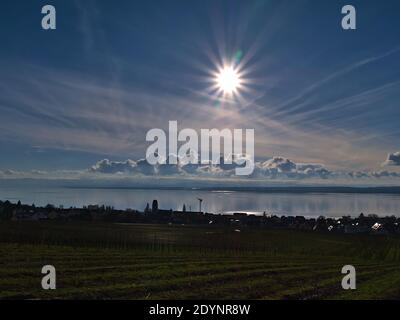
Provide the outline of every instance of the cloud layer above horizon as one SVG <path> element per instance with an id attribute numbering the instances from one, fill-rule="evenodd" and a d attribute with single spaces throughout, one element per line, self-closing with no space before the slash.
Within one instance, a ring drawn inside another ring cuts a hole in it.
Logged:
<path id="1" fill-rule="evenodd" d="M 135 161 L 130 159 L 125 161 L 111 161 L 107 159 L 103 159 L 92 166 L 88 171 L 92 173 L 114 175 L 171 176 L 227 177 L 234 178 L 238 178 L 235 174 L 235 165 L 229 164 L 225 164 L 222 158 L 220 164 L 215 165 L 211 164 L 188 164 L 182 165 L 178 164 L 174 165 L 166 164 L 153 166 L 147 163 L 145 159 Z M 334 171 L 327 169 L 323 164 L 307 163 L 296 163 L 289 159 L 282 157 L 274 157 L 270 159 L 262 162 L 256 162 L 253 174 L 243 178 L 254 179 L 271 179 L 294 180 L 311 179 L 366 178 L 400 178 L 400 173 L 396 172 L 382 171 Z"/>
<path id="2" fill-rule="evenodd" d="M 34 170 L 28 171 L 6 170 L 0 170 L 0 179 L 40 179 L 44 180 L 49 179 L 106 179 L 111 178 L 115 181 L 128 178 L 135 180 L 135 178 L 168 178 L 178 180 L 182 178 L 194 179 L 199 178 L 250 181 L 254 180 L 267 182 L 270 181 L 280 181 L 284 182 L 293 181 L 304 181 L 302 182 L 313 181 L 337 182 L 344 181 L 374 181 L 378 184 L 383 181 L 400 182 L 400 172 L 395 172 L 386 170 L 374 171 L 355 171 L 331 170 L 325 167 L 323 164 L 295 162 L 285 157 L 277 156 L 264 161 L 255 162 L 254 171 L 252 175 L 248 176 L 239 176 L 235 175 L 236 164 L 225 164 L 222 157 L 220 164 L 173 164 L 151 165 L 144 159 L 134 160 L 130 159 L 123 161 L 112 161 L 108 159 L 104 159 L 99 161 L 89 168 L 81 170 L 60 170 L 52 171 Z M 389 155 L 390 161 L 393 161 L 393 157 Z"/>

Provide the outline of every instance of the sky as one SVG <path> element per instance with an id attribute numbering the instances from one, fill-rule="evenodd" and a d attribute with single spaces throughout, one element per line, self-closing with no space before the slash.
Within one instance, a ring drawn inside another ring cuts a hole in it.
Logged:
<path id="1" fill-rule="evenodd" d="M 131 171 L 145 155 L 149 143 L 145 139 L 148 129 L 167 128 L 169 120 L 177 120 L 179 128 L 244 128 L 255 128 L 255 154 L 260 170 L 269 170 L 266 179 L 273 177 L 276 170 L 280 173 L 305 173 L 307 163 L 312 166 L 312 177 L 316 168 L 325 168 L 330 172 L 360 175 L 383 171 L 385 176 L 400 177 L 400 3 L 394 0 L 332 1 L 217 0 L 123 1 L 8 1 L 1 2 L 0 20 L 0 170 L 4 176 L 19 172 L 63 172 L 85 170 L 109 174 Z M 242 73 L 244 88 L 232 99 L 223 98 L 210 88 L 215 80 L 215 73 L 224 61 L 233 61 L 235 57 Z M 341 7 L 351 3 L 357 10 L 357 30 L 343 30 L 341 26 Z M 57 30 L 41 29 L 41 7 L 51 3 L 57 10 Z M 325 173 L 316 173 L 325 179 Z"/>

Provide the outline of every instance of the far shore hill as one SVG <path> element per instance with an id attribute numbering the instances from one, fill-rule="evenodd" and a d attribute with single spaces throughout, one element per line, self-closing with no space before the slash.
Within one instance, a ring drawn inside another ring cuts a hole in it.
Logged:
<path id="1" fill-rule="evenodd" d="M 357 185 L 335 184 L 295 184 L 271 181 L 268 185 L 260 181 L 242 181 L 215 180 L 187 179 L 175 180 L 159 178 L 155 179 L 115 180 L 99 179 L 44 179 L 23 178 L 19 179 L 0 179 L 0 188 L 35 188 L 39 187 L 50 188 L 89 189 L 144 190 L 184 190 L 225 192 L 248 192 L 271 193 L 300 194 L 314 193 L 329 194 L 387 194 L 400 195 L 400 185 L 375 185 L 361 184 Z"/>
<path id="2" fill-rule="evenodd" d="M 192 187 L 194 188 L 175 186 L 112 186 L 84 186 L 66 186 L 67 188 L 86 189 L 107 189 L 136 190 L 134 189 L 143 190 L 193 190 L 206 191 L 249 192 L 272 193 L 316 193 L 333 194 L 337 193 L 348 194 L 393 194 L 400 195 L 400 186 L 359 187 L 347 186 L 290 186 L 268 187 L 251 187 L 241 186 L 237 187 L 233 186 L 213 187 Z"/>

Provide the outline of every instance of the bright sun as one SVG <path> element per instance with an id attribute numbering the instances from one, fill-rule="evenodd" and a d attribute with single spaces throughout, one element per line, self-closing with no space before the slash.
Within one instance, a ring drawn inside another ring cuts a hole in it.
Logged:
<path id="1" fill-rule="evenodd" d="M 236 70 L 232 67 L 227 67 L 227 66 L 220 70 L 220 71 L 216 79 L 218 87 L 226 94 L 231 94 L 235 93 L 240 86 L 241 83 L 240 76 Z"/>

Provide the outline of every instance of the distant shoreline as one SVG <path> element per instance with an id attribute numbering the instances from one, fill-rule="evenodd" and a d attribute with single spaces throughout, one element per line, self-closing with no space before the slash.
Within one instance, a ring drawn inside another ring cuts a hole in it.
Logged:
<path id="1" fill-rule="evenodd" d="M 400 187 L 350 187 L 338 186 L 314 187 L 316 186 L 286 187 L 198 187 L 194 188 L 186 187 L 173 187 L 141 186 L 133 187 L 129 186 L 64 186 L 65 188 L 74 189 L 100 189 L 104 190 L 108 189 L 121 190 L 165 190 L 188 191 L 232 192 L 257 192 L 261 193 L 304 194 L 312 193 L 319 194 L 387 194 L 400 195 Z"/>

